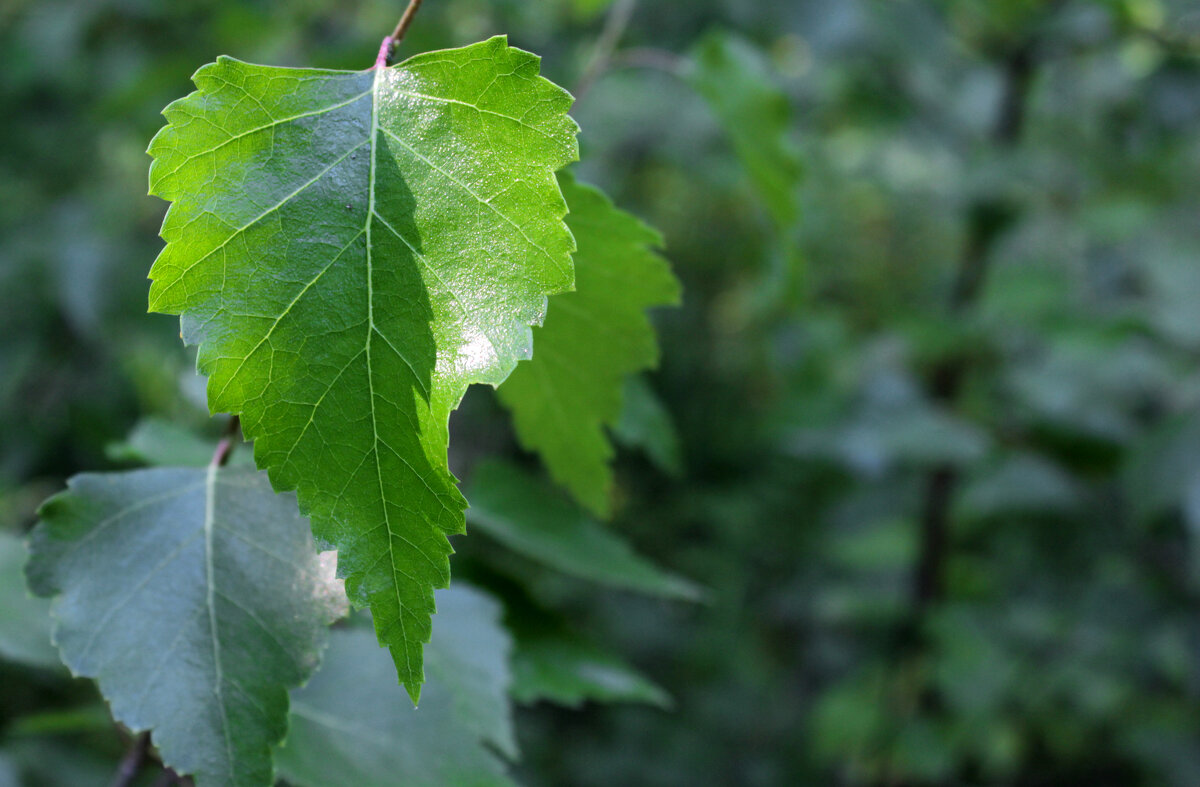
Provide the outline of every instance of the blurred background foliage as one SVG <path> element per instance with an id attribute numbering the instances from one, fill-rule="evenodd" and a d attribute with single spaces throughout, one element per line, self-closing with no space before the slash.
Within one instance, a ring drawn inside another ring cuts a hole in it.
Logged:
<path id="1" fill-rule="evenodd" d="M 1186 0 L 699 0 L 665 2 L 428 0 L 403 51 L 462 45 L 498 33 L 542 56 L 545 75 L 578 91 L 584 178 L 663 231 L 685 294 L 683 308 L 657 314 L 664 345 L 661 370 L 631 384 L 621 425 L 616 516 L 611 525 L 648 555 L 706 587 L 706 604 L 675 604 L 563 581 L 518 562 L 496 568 L 485 539 L 458 539 L 455 571 L 503 595 L 517 631 L 550 599 L 576 629 L 620 652 L 652 681 L 628 677 L 647 705 L 562 708 L 534 702 L 549 689 L 525 681 L 518 730 L 527 785 L 1200 785 L 1200 10 Z M 190 91 L 189 74 L 221 53 L 260 63 L 366 68 L 401 4 L 382 1 L 2 0 L 0 13 L 0 542 L 0 784 L 104 784 L 123 748 L 90 686 L 46 666 L 44 605 L 26 600 L 17 581 L 20 541 L 38 503 L 77 470 L 128 467 L 142 438 L 214 434 L 173 318 L 145 314 L 146 281 L 164 205 L 146 196 L 147 146 L 166 103 Z M 525 463 L 489 390 L 473 390 L 453 421 L 455 469 L 468 481 L 480 456 L 500 454 Z M 633 11 L 613 52 L 595 57 L 606 23 Z M 552 667 L 562 652 L 549 639 L 536 655 Z"/>

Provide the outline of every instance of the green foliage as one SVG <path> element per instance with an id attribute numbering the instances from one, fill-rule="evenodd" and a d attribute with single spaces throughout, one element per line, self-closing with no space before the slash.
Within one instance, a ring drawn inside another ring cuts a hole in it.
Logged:
<path id="1" fill-rule="evenodd" d="M 517 552 L 567 574 L 617 588 L 682 600 L 698 600 L 701 590 L 690 581 L 663 571 L 632 551 L 627 543 L 606 530 L 598 523 L 537 479 L 510 465 L 489 461 L 479 466 L 473 474 L 467 494 L 472 503 L 467 516 L 473 526 Z"/>
<path id="2" fill-rule="evenodd" d="M 792 146 L 790 136 L 792 127 L 790 106 L 785 96 L 775 86 L 760 52 L 747 42 L 726 34 L 714 33 L 701 40 L 696 46 L 688 79 L 704 97 L 727 133 L 764 207 L 782 230 L 789 230 L 798 219 L 798 187 L 800 176 L 799 154 Z"/>
<path id="3" fill-rule="evenodd" d="M 438 615 L 444 615 L 436 637 L 430 644 L 431 661 L 430 673 L 451 694 L 453 713 L 459 724 L 510 759 L 517 760 L 518 752 L 508 699 L 511 680 L 509 664 L 512 648 L 509 635 L 500 624 L 501 609 L 496 600 L 467 586 L 459 586 L 438 595 Z"/>
<path id="4" fill-rule="evenodd" d="M 658 349 L 652 326 L 643 310 L 649 307 L 679 303 L 679 285 L 664 259 L 653 251 L 663 242 L 658 234 L 632 216 L 615 208 L 602 193 L 565 175 L 559 179 L 570 210 L 566 221 L 579 248 L 574 256 L 577 291 L 552 297 L 544 327 L 534 329 L 535 353 L 532 359 L 519 365 L 498 390 L 499 399 L 512 411 L 516 433 L 524 448 L 538 452 L 553 478 L 571 491 L 578 501 L 602 517 L 611 512 L 612 474 L 609 466 L 614 452 L 604 430 L 615 426 L 621 415 L 625 378 L 658 362 Z"/>
<path id="5" fill-rule="evenodd" d="M 530 787 L 699 784 L 778 785 L 1200 785 L 1196 706 L 1200 511 L 1197 350 L 1200 77 L 1194 4 L 1188 0 L 708 2 L 638 4 L 612 55 L 572 114 L 586 131 L 578 175 L 663 233 L 686 294 L 680 308 L 655 312 L 663 359 L 652 377 L 629 377 L 611 438 L 628 448 L 611 459 L 611 530 L 602 528 L 539 477 L 491 391 L 470 392 L 451 420 L 450 464 L 482 520 L 454 542 L 454 589 L 438 593 L 421 708 L 413 713 L 389 661 L 356 620 L 332 632 L 322 724 L 295 716 L 278 761 L 292 784 L 520 780 Z M 0 126 L 0 516 L 18 540 L 38 502 L 79 470 L 135 462 L 206 465 L 219 422 L 196 410 L 190 363 L 167 320 L 143 316 L 145 264 L 158 250 L 162 203 L 145 198 L 145 142 L 161 124 L 159 108 L 186 91 L 186 74 L 221 51 L 255 62 L 363 69 L 396 16 L 392 1 L 167 4 L 62 0 L 0 9 L 0 105 L 14 122 Z M 126 747 L 91 683 L 9 657 L 0 658 L 0 777 L 31 787 L 109 782 Z M 426 4 L 404 42 L 407 52 L 454 46 L 506 30 L 525 48 L 545 54 L 545 76 L 569 86 L 595 54 L 609 0 L 563 0 L 542 4 L 457 0 Z M 608 558 L 573 546 L 560 570 L 549 544 L 587 542 L 596 533 L 638 545 L 617 550 L 703 580 L 708 605 L 691 607 L 576 580 L 608 572 Z M 503 632 L 492 624 L 456 627 L 453 597 L 465 579 L 503 607 L 522 761 L 510 778 L 505 730 Z M 520 500 L 488 499 L 484 457 L 523 468 Z M 557 708 L 611 697 L 650 701 L 654 684 L 672 696 L 677 714 L 646 707 Z M 0 583 L 0 605 L 45 622 L 15 582 Z M 941 587 L 917 593 L 917 573 L 940 566 Z M 469 702 L 442 677 L 476 675 Z M 365 731 L 341 693 L 380 723 Z M 164 780 L 152 751 L 140 783 Z"/>
<path id="6" fill-rule="evenodd" d="M 42 596 L 54 596 L 54 639 L 73 673 L 97 679 L 116 718 L 134 730 L 151 729 L 165 762 L 196 777 L 199 784 L 257 785 L 272 782 L 271 748 L 286 734 L 287 689 L 304 682 L 316 667 L 326 628 L 345 603 L 331 566 L 323 568 L 292 496 L 273 494 L 265 476 L 250 471 L 213 468 L 206 469 L 151 469 L 122 474 L 82 475 L 71 480 L 69 490 L 49 500 L 41 509 L 42 524 L 35 531 L 28 573 L 31 587 Z"/>
<path id="7" fill-rule="evenodd" d="M 22 570 L 27 558 L 26 548 L 22 540 L 10 534 L 0 532 L 0 658 L 43 667 L 57 667 L 60 663 L 59 656 L 51 642 L 49 610 L 49 602 L 31 597 L 26 589 Z"/>
<path id="8" fill-rule="evenodd" d="M 513 699 L 528 704 L 540 701 L 550 701 L 570 707 L 580 707 L 585 701 L 645 703 L 663 708 L 671 707 L 671 699 L 663 689 L 632 668 L 616 655 L 567 632 L 544 632 L 519 638 L 513 665 Z"/>
<path id="9" fill-rule="evenodd" d="M 223 58 L 196 73 L 196 92 L 164 110 L 169 123 L 152 142 L 151 192 L 173 202 L 162 229 L 167 245 L 152 269 L 151 309 L 183 315 L 183 339 L 199 346 L 198 367 L 207 377 L 210 409 L 241 415 L 245 434 L 255 440 L 255 459 L 280 490 L 295 489 L 318 537 L 336 545 L 350 598 L 371 605 L 379 641 L 391 648 L 400 678 L 416 701 L 423 678 L 422 646 L 430 637 L 434 589 L 449 583 L 449 535 L 463 532 L 463 500 L 447 467 L 448 417 L 471 382 L 499 384 L 530 350 L 529 325 L 543 320 L 546 294 L 570 288 L 572 239 L 562 221 L 565 210 L 553 173 L 577 156 L 568 94 L 537 75 L 538 59 L 495 38 L 470 47 L 416 56 L 398 66 L 361 72 L 278 69 Z"/>
<path id="10" fill-rule="evenodd" d="M 406 702 L 394 679 L 394 669 L 365 630 L 345 629 L 334 632 L 321 669 L 309 684 L 293 693 L 289 740 L 277 754 L 281 774 L 290 782 L 305 787 L 344 784 L 379 787 L 400 783 L 417 787 L 441 787 L 449 784 L 476 787 L 511 785 L 502 762 L 487 746 L 494 746 L 511 757 L 515 752 L 508 723 L 507 635 L 499 625 L 497 605 L 481 593 L 457 586 L 438 595 L 438 623 L 428 650 L 429 679 L 418 710 Z"/>
<path id="11" fill-rule="evenodd" d="M 663 402 L 654 392 L 643 377 L 634 376 L 627 379 L 622 396 L 623 404 L 620 417 L 612 431 L 617 440 L 626 446 L 640 448 L 658 469 L 676 478 L 684 473 L 683 451 L 675 425 Z"/>
<path id="12" fill-rule="evenodd" d="M 209 464 L 214 448 L 212 444 L 185 427 L 159 418 L 151 417 L 138 422 L 123 441 L 111 443 L 106 448 L 106 455 L 114 461 L 135 463 L 153 466 L 179 466 L 200 467 Z M 235 452 L 229 461 L 231 465 L 253 466 L 252 458 L 244 452 Z"/>

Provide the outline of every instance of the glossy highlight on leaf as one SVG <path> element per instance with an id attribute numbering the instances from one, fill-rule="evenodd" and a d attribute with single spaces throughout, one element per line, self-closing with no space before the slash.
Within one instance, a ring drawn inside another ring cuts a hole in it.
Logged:
<path id="1" fill-rule="evenodd" d="M 464 532 L 463 499 L 447 466 L 448 417 L 470 383 L 499 384 L 531 349 L 530 326 L 543 321 L 547 295 L 571 288 L 573 240 L 563 221 L 566 208 L 553 172 L 578 157 L 569 94 L 538 75 L 538 58 L 494 38 L 472 46 L 419 55 L 393 67 L 358 72 L 262 67 L 223 57 L 194 75 L 198 91 L 164 109 L 169 124 L 152 141 L 151 193 L 173 202 L 161 231 L 167 244 L 151 271 L 151 310 L 181 315 L 184 340 L 199 345 L 198 368 L 208 376 L 209 408 L 241 415 L 245 435 L 255 441 L 255 458 L 278 490 L 295 489 L 317 537 L 336 546 L 350 597 L 371 606 L 379 641 L 390 647 L 400 678 L 416 700 L 423 678 L 422 647 L 430 638 L 434 589 L 449 584 L 449 536 Z"/>
<path id="2" fill-rule="evenodd" d="M 182 773 L 194 774 L 198 785 L 262 786 L 274 782 L 270 750 L 285 734 L 288 709 L 287 689 L 304 682 L 317 666 L 328 624 L 345 610 L 345 598 L 331 571 L 318 557 L 307 523 L 298 511 L 293 495 L 275 495 L 263 473 L 211 467 L 204 469 L 158 469 L 75 476 L 66 491 L 43 504 L 27 571 L 30 587 L 41 596 L 53 596 L 54 637 L 64 661 L 76 675 L 96 678 L 115 718 L 134 730 L 149 730 L 165 762 Z"/>

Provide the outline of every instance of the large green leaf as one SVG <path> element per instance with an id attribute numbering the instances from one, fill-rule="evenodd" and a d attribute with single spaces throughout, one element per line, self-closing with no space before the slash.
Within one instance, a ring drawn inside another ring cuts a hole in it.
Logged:
<path id="1" fill-rule="evenodd" d="M 550 487 L 516 467 L 497 461 L 488 461 L 474 469 L 467 492 L 471 505 L 468 515 L 472 525 L 519 553 L 562 572 L 617 588 L 677 599 L 696 600 L 701 597 L 701 590 L 690 581 L 664 571 L 633 551 L 631 547 Z"/>
<path id="2" fill-rule="evenodd" d="M 293 692 L 289 739 L 276 755 L 281 773 L 290 783 L 304 787 L 325 787 L 329 785 L 431 787 L 498 787 L 512 785 L 501 762 L 484 744 L 511 751 L 511 729 L 497 735 L 497 728 L 486 720 L 507 719 L 510 712 L 507 696 L 509 640 L 499 623 L 499 606 L 478 591 L 458 586 L 438 594 L 439 618 L 428 653 L 429 675 L 419 710 L 408 705 L 394 679 L 392 666 L 365 630 L 345 629 L 334 632 L 320 671 L 306 687 Z M 472 651 L 464 662 L 463 647 L 472 643 Z"/>
<path id="3" fill-rule="evenodd" d="M 422 646 L 430 637 L 434 589 L 449 583 L 449 535 L 463 532 L 463 501 L 447 465 L 448 417 L 471 382 L 499 384 L 531 349 L 530 325 L 543 321 L 547 294 L 571 288 L 573 239 L 562 221 L 566 209 L 553 173 L 578 155 L 568 93 L 538 76 L 538 59 L 495 38 L 472 46 L 416 56 L 395 67 L 360 72 L 273 68 L 221 58 L 194 75 L 198 91 L 164 109 L 169 124 L 152 141 L 151 192 L 173 202 L 161 231 L 167 244 L 152 270 L 151 309 L 181 315 L 185 342 L 198 345 L 211 410 L 240 413 L 246 435 L 255 440 L 255 458 L 278 490 L 295 489 L 318 537 L 335 544 L 350 596 L 371 606 L 379 640 L 390 647 L 401 679 L 415 700 L 423 677 Z"/>
<path id="4" fill-rule="evenodd" d="M 41 595 L 54 595 L 54 637 L 65 663 L 78 675 L 96 678 L 116 718 L 135 730 L 149 729 L 165 761 L 181 772 L 195 774 L 199 785 L 268 785 L 274 781 L 270 750 L 285 734 L 288 707 L 287 688 L 301 683 L 315 670 L 326 629 L 346 600 L 318 558 L 308 526 L 291 495 L 275 495 L 263 473 L 211 467 L 207 469 L 158 469 L 76 476 L 69 483 L 69 490 L 46 501 L 32 540 L 32 557 L 27 571 L 31 587 Z"/>
<path id="5" fill-rule="evenodd" d="M 621 414 L 623 385 L 628 374 L 657 364 L 658 350 L 653 328 L 644 312 L 647 307 L 679 303 L 679 285 L 666 263 L 653 249 L 661 245 L 660 235 L 630 215 L 619 210 L 597 189 L 577 183 L 566 173 L 559 178 L 570 209 L 567 222 L 576 239 L 576 291 L 553 297 L 544 326 L 534 330 L 535 350 L 532 360 L 520 364 L 498 390 L 499 399 L 512 410 L 517 436 L 524 446 L 539 453 L 554 479 L 566 486 L 582 504 L 602 516 L 609 513 L 612 476 L 608 463 L 614 453 L 604 428 L 614 426 Z"/>

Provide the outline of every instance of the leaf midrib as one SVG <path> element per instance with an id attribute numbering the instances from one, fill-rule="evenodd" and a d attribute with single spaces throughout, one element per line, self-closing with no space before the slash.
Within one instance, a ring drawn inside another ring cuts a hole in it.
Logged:
<path id="1" fill-rule="evenodd" d="M 224 680 L 219 631 L 217 620 L 215 602 L 216 591 L 215 582 L 213 536 L 215 519 L 217 480 L 220 467 L 214 463 L 209 465 L 206 476 L 205 499 L 206 506 L 203 527 L 205 544 L 206 600 L 208 614 L 214 666 L 214 692 L 221 715 L 223 736 L 225 741 L 228 768 L 232 776 L 234 770 L 234 758 L 228 713 L 223 696 L 223 684 Z"/>
<path id="2" fill-rule="evenodd" d="M 372 450 L 376 471 L 380 502 L 387 538 L 388 555 L 392 574 L 392 583 L 397 605 L 397 615 L 404 651 L 407 687 L 412 679 L 413 673 L 408 637 L 404 618 L 405 606 L 401 598 L 399 584 L 395 579 L 397 563 L 394 551 L 392 530 L 383 480 L 379 449 L 380 441 L 376 411 L 371 352 L 372 337 L 379 330 L 375 327 L 373 312 L 373 249 L 371 229 L 376 214 L 375 203 L 379 127 L 379 89 L 385 69 L 376 66 L 372 84 L 371 102 L 370 156 L 368 186 L 368 205 L 364 229 L 366 240 L 368 327 L 365 350 L 368 387 L 373 441 Z"/>

